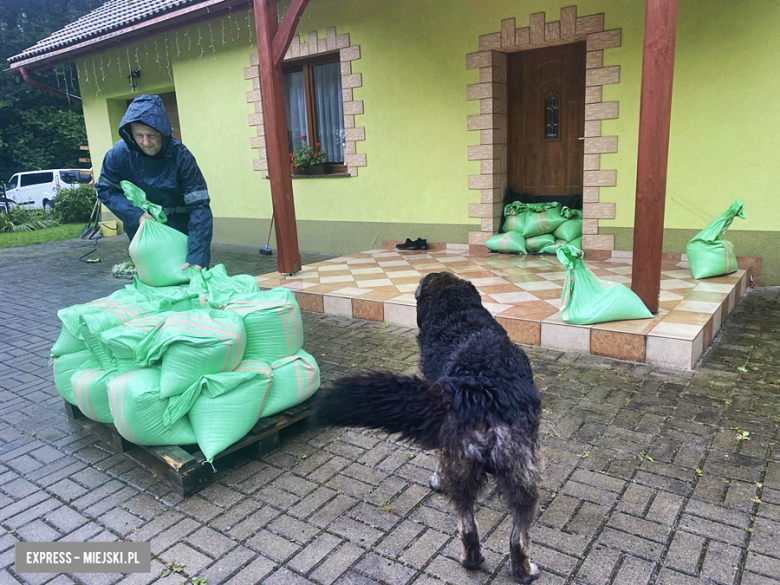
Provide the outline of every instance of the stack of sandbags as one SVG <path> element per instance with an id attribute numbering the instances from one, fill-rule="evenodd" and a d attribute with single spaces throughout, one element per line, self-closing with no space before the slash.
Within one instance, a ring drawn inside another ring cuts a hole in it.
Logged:
<path id="1" fill-rule="evenodd" d="M 558 203 L 525 204 L 517 202 L 505 206 L 504 213 L 506 220 L 503 226 L 504 233 L 493 236 L 485 245 L 493 251 L 523 254 L 538 253 L 536 254 L 555 253 L 561 245 L 572 245 L 581 249 L 582 223 L 582 211 L 563 207 Z"/>
<path id="2" fill-rule="evenodd" d="M 164 445 L 197 443 L 208 460 L 243 437 L 262 416 L 269 416 L 310 398 L 320 386 L 319 369 L 315 359 L 302 349 L 303 333 L 300 310 L 291 291 L 284 288 L 259 292 L 253 278 L 243 275 L 231 282 L 221 265 L 192 278 L 204 287 L 164 287 L 158 300 L 153 299 L 155 289 L 136 282 L 110 297 L 59 311 L 64 329 L 52 351 L 56 385 L 64 399 L 78 407 L 90 419 L 113 424 L 124 438 L 140 445 Z"/>
<path id="3" fill-rule="evenodd" d="M 78 405 L 72 382 L 73 375 L 85 369 L 107 372 L 115 370 L 117 366 L 115 359 L 106 349 L 99 337 L 101 332 L 118 326 L 130 321 L 170 309 L 170 303 L 163 299 L 148 299 L 127 288 L 86 304 L 67 307 L 57 312 L 62 324 L 62 330 L 50 353 L 53 363 L 55 384 L 61 396 L 71 404 Z M 79 379 L 79 395 L 85 400 L 89 400 L 89 390 L 95 386 L 95 379 L 102 376 L 93 376 L 86 380 L 82 375 Z M 98 421 L 91 413 L 88 408 L 85 415 Z"/>
<path id="4" fill-rule="evenodd" d="M 320 371 L 314 358 L 302 349 L 303 333 L 300 311 L 292 292 L 284 288 L 261 292 L 250 275 L 228 276 L 222 265 L 200 271 L 193 268 L 181 272 L 182 258 L 172 263 L 158 250 L 137 244 L 152 232 L 140 228 L 129 246 L 141 256 L 134 259 L 140 271 L 132 284 L 103 299 L 62 309 L 58 314 L 62 322 L 62 332 L 51 351 L 56 386 L 61 396 L 92 420 L 113 424 L 124 438 L 139 445 L 180 445 L 197 443 L 208 461 L 247 434 L 260 417 L 272 415 L 311 397 L 320 386 Z M 187 280 L 180 281 L 173 265 Z"/>

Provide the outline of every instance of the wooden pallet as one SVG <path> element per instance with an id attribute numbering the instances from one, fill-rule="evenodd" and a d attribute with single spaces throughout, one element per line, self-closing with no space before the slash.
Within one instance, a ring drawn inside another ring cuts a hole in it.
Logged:
<path id="1" fill-rule="evenodd" d="M 134 444 L 121 436 L 113 425 L 91 421 L 76 407 L 64 401 L 67 416 L 98 437 L 111 448 L 125 456 L 157 476 L 162 474 L 174 490 L 182 496 L 192 495 L 210 484 L 215 474 L 197 445 L 148 447 Z M 240 450 L 250 451 L 255 456 L 262 455 L 279 446 L 279 432 L 307 418 L 310 412 L 309 404 L 305 402 L 269 417 L 260 418 L 248 434 L 215 457 L 215 461 L 225 456 Z"/>

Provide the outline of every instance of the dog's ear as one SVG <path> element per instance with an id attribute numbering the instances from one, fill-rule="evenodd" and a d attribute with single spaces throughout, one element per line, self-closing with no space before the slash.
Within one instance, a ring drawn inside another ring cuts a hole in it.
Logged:
<path id="1" fill-rule="evenodd" d="M 469 292 L 472 296 L 474 298 L 481 304 L 481 297 L 479 292 L 475 285 L 473 285 L 473 283 L 464 280 L 464 281 Z"/>
<path id="2" fill-rule="evenodd" d="M 416 309 L 416 316 L 418 329 L 422 330 L 428 311 L 429 301 L 427 297 L 423 298 L 422 296 L 417 298 Z"/>

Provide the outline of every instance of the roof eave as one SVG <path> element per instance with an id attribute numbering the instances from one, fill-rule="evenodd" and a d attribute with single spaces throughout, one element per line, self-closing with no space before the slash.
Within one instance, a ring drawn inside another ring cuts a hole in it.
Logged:
<path id="1" fill-rule="evenodd" d="M 15 61 L 9 61 L 10 68 L 6 71 L 11 74 L 21 74 L 21 67 L 31 70 L 52 67 L 60 63 L 69 62 L 81 57 L 96 53 L 137 40 L 146 38 L 191 24 L 220 16 L 235 8 L 237 3 L 252 6 L 252 0 L 235 1 L 223 0 L 207 0 L 201 3 L 184 7 L 124 28 L 117 29 L 81 42 Z"/>

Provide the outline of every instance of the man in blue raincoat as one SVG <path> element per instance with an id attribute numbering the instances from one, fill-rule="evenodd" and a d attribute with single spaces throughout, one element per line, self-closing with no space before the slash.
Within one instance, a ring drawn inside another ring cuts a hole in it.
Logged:
<path id="1" fill-rule="evenodd" d="M 188 236 L 188 253 L 183 270 L 190 266 L 200 269 L 209 266 L 213 224 L 207 185 L 194 157 L 182 143 L 172 137 L 172 127 L 160 97 L 155 95 L 138 95 L 129 106 L 120 123 L 119 134 L 121 138 L 105 156 L 100 177 L 96 185 L 98 197 L 124 224 L 124 228 L 131 240 L 143 221 L 154 219 L 127 200 L 120 186 L 120 181 L 125 180 L 134 184 L 144 191 L 149 201 L 161 205 L 168 218 L 166 224 Z"/>

